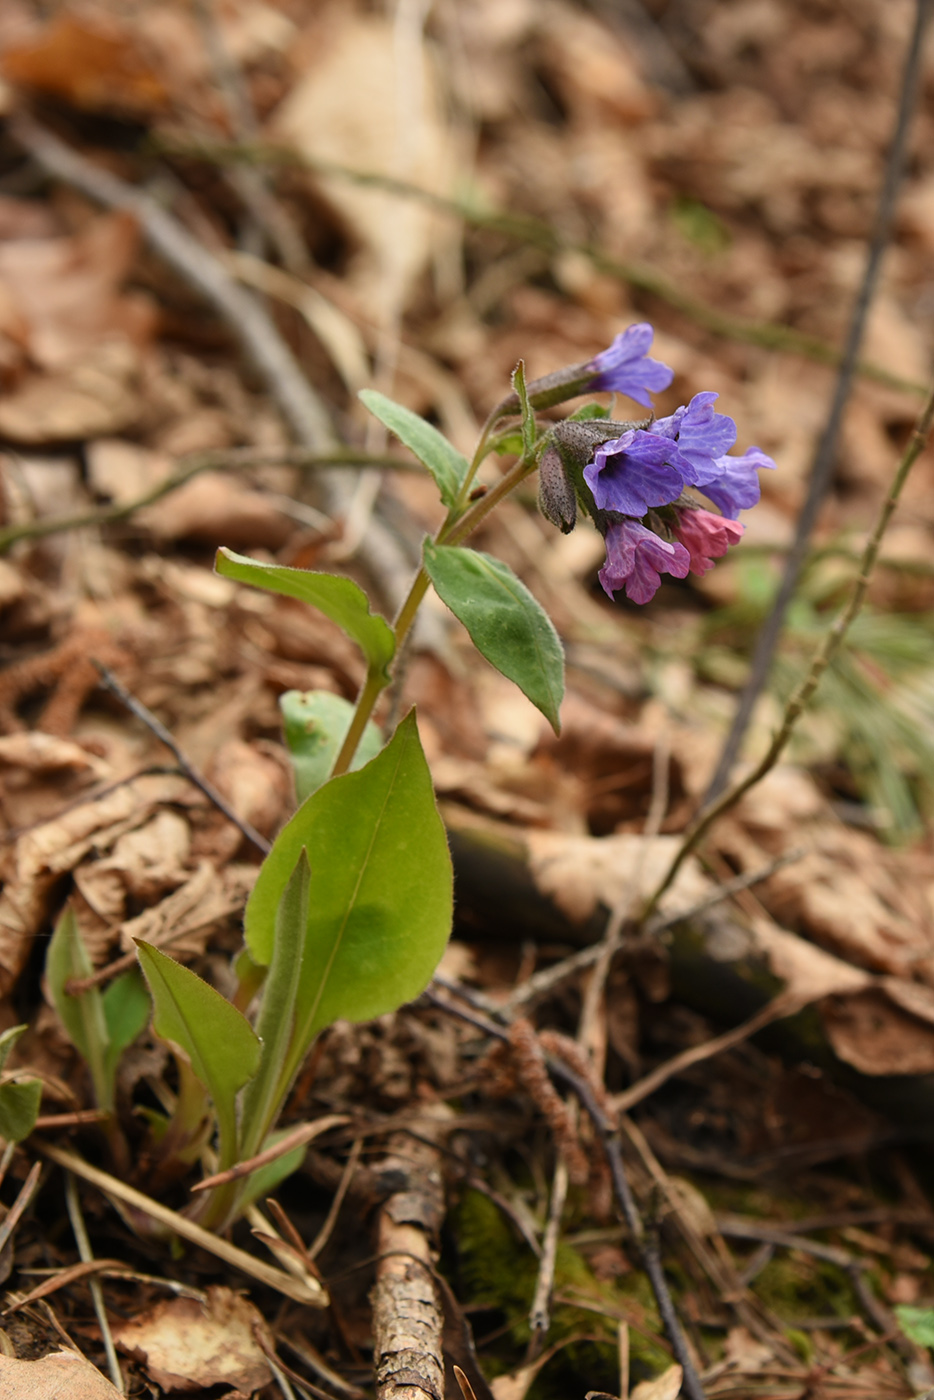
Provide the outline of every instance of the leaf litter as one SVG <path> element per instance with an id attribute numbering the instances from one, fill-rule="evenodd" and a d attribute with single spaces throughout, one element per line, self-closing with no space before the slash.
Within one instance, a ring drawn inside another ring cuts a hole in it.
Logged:
<path id="1" fill-rule="evenodd" d="M 790 536 L 833 383 L 829 367 L 724 334 L 638 277 L 644 263 L 704 306 L 840 344 L 858 279 L 894 108 L 912 6 L 657 3 L 621 17 L 608 6 L 438 3 L 430 13 L 255 3 L 125 9 L 96 0 L 46 13 L 16 2 L 0 22 L 4 113 L 38 112 L 90 160 L 139 185 L 155 180 L 172 212 L 217 259 L 239 250 L 282 265 L 319 299 L 307 319 L 280 302 L 276 319 L 348 443 L 378 453 L 348 388 L 365 356 L 370 383 L 440 422 L 464 450 L 521 355 L 531 377 L 591 355 L 628 321 L 652 314 L 682 402 L 715 370 L 724 401 L 779 464 L 737 559 L 689 585 L 666 584 L 648 616 L 602 604 L 585 533 L 555 541 L 523 502 L 487 521 L 478 540 L 544 599 L 569 650 L 569 690 L 561 739 L 446 626 L 442 643 L 413 651 L 398 704 L 415 702 L 458 864 L 457 979 L 487 1008 L 503 1007 L 538 972 L 552 976 L 533 1004 L 538 1029 L 573 1034 L 589 971 L 574 958 L 675 841 L 704 792 L 748 651 Z M 89 1084 L 41 997 L 42 949 L 69 898 L 101 982 L 137 936 L 172 950 L 227 991 L 256 852 L 98 681 L 92 659 L 112 668 L 247 822 L 272 835 L 293 807 L 277 702 L 283 690 L 322 688 L 352 700 L 362 676 L 355 648 L 322 616 L 210 575 L 213 548 L 224 544 L 268 562 L 327 568 L 342 533 L 315 495 L 313 470 L 273 464 L 289 437 L 231 332 L 147 247 L 137 221 L 47 180 L 4 138 L 0 227 L 0 414 L 3 526 L 20 526 L 135 500 L 194 452 L 250 445 L 270 452 L 270 465 L 206 472 L 121 523 L 23 539 L 0 560 L 1 983 L 4 1024 L 31 1023 L 13 1062 L 43 1074 L 46 1111 L 90 1107 Z M 823 707 L 804 722 L 800 748 L 718 825 L 660 912 L 694 921 L 616 953 L 599 1016 L 611 1096 L 787 993 L 802 1010 L 760 1037 L 684 1065 L 637 1107 L 626 1153 L 638 1197 L 656 1211 L 681 1313 L 709 1396 L 912 1396 L 934 1383 L 928 1352 L 891 1309 L 934 1304 L 925 1131 L 934 1058 L 934 884 L 928 848 L 931 776 L 883 745 L 867 753 L 851 714 Z M 624 1233 L 602 1210 L 596 1184 L 571 1188 L 555 1277 L 553 1356 L 524 1372 L 534 1271 L 526 1238 L 542 1234 L 556 1149 L 546 1118 L 520 1090 L 498 1097 L 481 1035 L 428 1004 L 356 1028 L 340 1022 L 320 1040 L 292 1095 L 289 1122 L 347 1110 L 354 1122 L 309 1151 L 300 1185 L 279 1194 L 306 1245 L 345 1191 L 319 1262 L 336 1306 L 334 1320 L 252 1285 L 193 1246 L 180 1258 L 143 1240 L 89 1187 L 84 1197 L 95 1247 L 163 1280 L 102 1284 L 133 1387 L 272 1394 L 268 1357 L 302 1336 L 296 1381 L 340 1398 L 369 1380 L 371 1236 L 388 1133 L 428 1133 L 422 1118 L 438 1099 L 456 1108 L 442 1141 L 448 1223 L 440 1266 L 473 1327 L 481 1366 L 503 1392 L 675 1395 L 681 1383 Z M 858 382 L 804 590 L 817 625 L 825 625 L 909 425 L 930 366 L 931 114 L 922 103 L 914 120 L 911 163 L 864 353 L 901 383 Z M 916 697 L 930 684 L 930 453 L 895 518 L 869 605 L 914 638 Z M 105 1366 L 86 1283 L 77 1281 L 0 1333 L 5 1368 L 52 1365 L 64 1337 Z M 256 1371 L 204 1369 L 191 1347 L 157 1358 L 154 1327 L 181 1307 L 231 1361 L 240 1351 L 210 1303 L 155 1301 L 167 1281 L 194 1283 L 241 1321 Z M 7 1286 L 26 1292 L 34 1269 L 74 1265 L 51 1178 L 14 1233 Z M 177 1091 L 163 1051 L 144 1033 L 118 1086 L 127 1123 Z M 421 479 L 385 471 L 378 510 L 412 551 L 436 508 Z M 816 1255 L 728 1233 L 729 1218 L 853 1253 L 864 1279 Z M 229 141 L 280 146 L 253 193 L 219 151 Z M 853 656 L 876 677 L 878 714 L 900 702 L 889 659 L 856 640 Z M 695 918 L 690 912 L 733 876 L 762 874 L 752 886 Z M 776 721 L 776 700 L 762 698 L 746 751 L 758 753 Z M 28 1141 L 7 1161 L 9 1203 L 35 1157 Z M 660 827 L 645 835 L 660 772 L 667 789 Z M 929 734 L 930 711 L 916 699 L 909 721 Z M 297 230 L 302 266 L 281 255 Z M 74 1145 L 94 1157 L 93 1128 Z M 219 71 L 215 35 L 234 65 Z"/>

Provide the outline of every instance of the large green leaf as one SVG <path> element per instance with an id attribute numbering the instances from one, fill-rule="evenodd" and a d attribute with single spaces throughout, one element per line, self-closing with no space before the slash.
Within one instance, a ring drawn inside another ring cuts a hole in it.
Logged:
<path id="1" fill-rule="evenodd" d="M 102 996 L 97 987 L 92 987 L 74 997 L 64 989 L 70 981 L 89 977 L 94 969 L 80 934 L 73 910 L 68 905 L 56 925 L 46 956 L 46 974 L 50 996 L 67 1034 L 88 1065 L 98 1106 L 108 1112 L 113 1110 L 113 1078 L 108 1072 L 106 1055 L 109 1039 Z"/>
<path id="2" fill-rule="evenodd" d="M 312 605 L 329 617 L 362 648 L 370 670 L 387 675 L 386 668 L 394 653 L 395 643 L 393 631 L 384 618 L 371 612 L 366 594 L 349 578 L 279 565 L 260 563 L 222 546 L 217 553 L 214 567 L 218 573 L 241 582 L 289 596 Z"/>
<path id="3" fill-rule="evenodd" d="M 235 1098 L 237 1093 L 256 1073 L 261 1053 L 260 1041 L 243 1015 L 215 989 L 189 969 L 144 941 L 137 941 L 138 955 L 154 1001 L 153 1027 L 157 1034 L 179 1046 L 190 1061 L 194 1073 L 207 1088 L 213 1100 L 219 1127 L 221 1170 L 236 1161 L 237 1145 Z"/>
<path id="4" fill-rule="evenodd" d="M 531 593 L 506 564 L 485 553 L 462 547 L 438 546 L 426 541 L 424 549 L 425 568 L 439 596 L 466 628 L 478 650 L 500 672 L 515 683 L 549 721 L 557 734 L 560 730 L 559 709 L 564 690 L 564 662 L 562 644 L 548 616 Z"/>
<path id="5" fill-rule="evenodd" d="M 337 776 L 313 794 L 281 832 L 263 864 L 246 909 L 246 938 L 256 962 L 268 964 L 273 956 L 277 911 L 303 848 L 307 850 L 312 875 L 307 930 L 295 1007 L 296 1031 L 287 1071 L 293 1074 L 315 1033 L 338 1018 L 360 1021 L 387 1012 L 418 995 L 425 987 L 441 955 L 450 930 L 453 903 L 451 861 L 413 713 L 408 714 L 382 752 L 358 772 Z"/>
<path id="6" fill-rule="evenodd" d="M 279 697 L 286 742 L 293 767 L 297 800 L 301 803 L 327 780 L 340 747 L 348 731 L 355 709 L 344 697 L 323 690 L 304 692 L 290 689 Z M 374 723 L 368 722 L 351 767 L 357 770 L 377 754 L 383 743 L 382 734 Z"/>
<path id="7" fill-rule="evenodd" d="M 432 474 L 438 487 L 444 504 L 448 507 L 453 506 L 469 468 L 466 458 L 434 427 L 418 415 L 374 390 L 362 390 L 359 396 L 370 412 L 399 438 Z"/>

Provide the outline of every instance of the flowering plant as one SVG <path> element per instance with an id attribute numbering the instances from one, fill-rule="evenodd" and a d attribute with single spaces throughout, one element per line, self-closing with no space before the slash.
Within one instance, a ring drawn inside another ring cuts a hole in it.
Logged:
<path id="1" fill-rule="evenodd" d="M 364 404 L 426 467 L 436 484 L 447 515 L 435 537 L 424 542 L 423 560 L 394 624 L 373 611 L 365 592 L 348 578 L 251 560 L 222 548 L 215 567 L 223 576 L 300 599 L 331 618 L 362 651 L 367 675 L 355 705 L 323 691 L 283 696 L 285 734 L 295 767 L 298 810 L 277 837 L 258 874 L 245 914 L 245 947 L 234 966 L 237 989 L 231 1002 L 165 953 L 141 943 L 138 954 L 153 1003 L 153 1027 L 180 1055 L 178 1104 L 171 1119 L 154 1118 L 149 1158 L 192 1162 L 212 1135 L 221 1176 L 203 1199 L 204 1223 L 226 1224 L 298 1164 L 303 1151 L 275 1127 L 282 1107 L 314 1037 L 337 1018 L 364 1020 L 383 1014 L 420 994 L 432 975 L 451 928 L 453 891 L 450 856 L 413 713 L 385 735 L 372 719 L 428 587 L 432 585 L 488 661 L 521 688 L 557 730 L 564 683 L 563 649 L 554 627 L 532 594 L 504 563 L 462 543 L 500 500 L 538 469 L 542 512 L 562 531 L 573 529 L 580 507 L 606 538 L 607 559 L 598 577 L 609 596 L 621 589 L 638 604 L 654 596 L 662 575 L 704 574 L 743 534 L 735 516 L 759 499 L 758 468 L 775 466 L 758 448 L 728 456 L 737 436 L 734 421 L 713 409 L 717 394 L 705 391 L 667 417 L 615 423 L 594 404 L 557 423 L 538 418 L 541 411 L 593 390 L 623 393 L 645 408 L 674 378 L 670 368 L 648 356 L 653 328 L 638 323 L 591 360 L 526 384 L 520 362 L 509 394 L 490 413 L 470 462 L 425 420 L 376 392 L 363 392 Z M 99 1105 L 110 1112 L 115 1058 L 147 1014 L 125 991 L 106 1002 L 94 987 L 74 998 L 67 985 L 84 970 L 77 924 L 65 915 L 51 943 L 49 982 L 64 1023 L 97 1073 Z M 474 485 L 479 466 L 495 450 L 517 458 L 492 487 Z"/>
<path id="2" fill-rule="evenodd" d="M 665 418 L 618 424 L 608 420 L 567 421 L 553 429 L 555 455 L 542 478 L 541 504 L 546 515 L 564 531 L 573 527 L 575 516 L 567 502 L 579 500 L 606 538 L 607 560 L 598 577 L 609 596 L 624 588 L 630 600 L 643 604 L 655 595 L 663 572 L 682 579 L 689 572 L 702 576 L 744 532 L 736 517 L 759 500 L 758 469 L 775 467 L 773 460 L 755 446 L 740 456 L 727 455 L 738 437 L 734 419 L 713 410 L 718 394 L 706 390 Z M 644 406 L 650 406 L 648 393 L 669 387 L 674 372 L 646 354 L 653 337 L 652 326 L 641 322 L 619 335 L 610 347 L 581 368 L 590 372 L 589 390 L 620 391 Z M 691 493 L 692 489 L 717 506 L 721 515 L 712 514 Z"/>

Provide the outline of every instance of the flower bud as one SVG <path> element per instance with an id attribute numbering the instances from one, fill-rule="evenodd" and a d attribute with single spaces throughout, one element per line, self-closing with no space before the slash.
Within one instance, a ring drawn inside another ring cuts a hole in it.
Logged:
<path id="1" fill-rule="evenodd" d="M 568 475 L 561 453 L 555 444 L 550 443 L 539 461 L 539 507 L 543 515 L 564 534 L 570 533 L 576 523 L 577 503 L 575 488 Z"/>

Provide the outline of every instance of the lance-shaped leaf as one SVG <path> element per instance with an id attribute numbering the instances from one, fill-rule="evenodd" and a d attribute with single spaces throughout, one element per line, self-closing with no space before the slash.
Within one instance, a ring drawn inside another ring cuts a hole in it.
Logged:
<path id="1" fill-rule="evenodd" d="M 469 468 L 466 458 L 434 427 L 418 415 L 374 390 L 362 390 L 359 396 L 370 412 L 399 438 L 432 474 L 439 489 L 443 503 L 448 507 L 453 506 Z"/>
<path id="2" fill-rule="evenodd" d="M 315 607 L 329 617 L 361 647 L 370 670 L 388 679 L 386 668 L 394 653 L 395 641 L 392 629 L 383 617 L 371 613 L 366 593 L 349 578 L 279 565 L 260 563 L 222 547 L 216 555 L 215 570 L 226 577 L 300 600 Z"/>
<path id="3" fill-rule="evenodd" d="M 256 962 L 272 961 L 277 910 L 303 847 L 307 850 L 312 876 L 305 944 L 295 1006 L 296 1030 L 285 1073 L 293 1075 L 315 1033 L 339 1017 L 359 1021 L 390 1011 L 421 993 L 438 962 L 450 931 L 452 912 L 452 871 L 445 833 L 435 803 L 430 776 L 418 736 L 414 713 L 407 715 L 383 751 L 359 772 L 337 776 L 313 794 L 281 832 L 263 864 L 246 909 L 246 938 Z"/>
<path id="4" fill-rule="evenodd" d="M 555 628 L 537 600 L 506 564 L 485 553 L 462 547 L 438 546 L 426 541 L 424 549 L 425 568 L 439 596 L 466 628 L 479 652 L 500 672 L 515 683 L 549 721 L 557 734 L 560 730 L 559 709 L 564 690 L 564 661 L 562 645 Z"/>
<path id="5" fill-rule="evenodd" d="M 276 915 L 272 955 L 256 1022 L 256 1031 L 262 1043 L 262 1053 L 258 1072 L 244 1093 L 242 1111 L 241 1156 L 248 1159 L 258 1152 L 275 1120 L 289 1086 L 285 1079 L 285 1069 L 294 1037 L 296 1009 L 309 917 L 310 871 L 304 847 L 280 900 Z"/>
<path id="6" fill-rule="evenodd" d="M 279 697 L 285 737 L 294 773 L 297 800 L 301 803 L 327 780 L 340 747 L 348 731 L 355 709 L 344 697 L 323 690 L 304 692 L 291 689 Z M 357 770 L 377 754 L 383 743 L 381 732 L 374 723 L 368 722 L 351 767 Z"/>
<path id="7" fill-rule="evenodd" d="M 237 1143 L 235 1100 L 237 1092 L 256 1074 L 261 1052 L 260 1041 L 243 1015 L 215 989 L 190 970 L 145 942 L 137 941 L 138 955 L 154 1001 L 153 1027 L 158 1035 L 180 1047 L 189 1060 L 195 1074 L 208 1090 L 214 1103 L 219 1129 L 221 1170 L 236 1161 Z"/>
<path id="8" fill-rule="evenodd" d="M 136 1039 L 148 1022 L 151 1009 L 151 1001 L 142 976 L 138 968 L 132 968 L 109 984 L 102 995 L 102 1002 L 108 1041 L 104 1057 L 104 1068 L 110 1084 L 114 1083 L 120 1054 Z"/>
<path id="9" fill-rule="evenodd" d="M 108 1112 L 113 1110 L 113 1076 L 108 1072 L 107 1053 L 109 1038 L 102 996 L 97 986 L 73 996 L 65 988 L 70 981 L 89 977 L 94 970 L 83 941 L 72 909 L 68 905 L 57 923 L 46 956 L 46 974 L 50 996 L 67 1034 L 88 1065 L 98 1106 Z"/>

